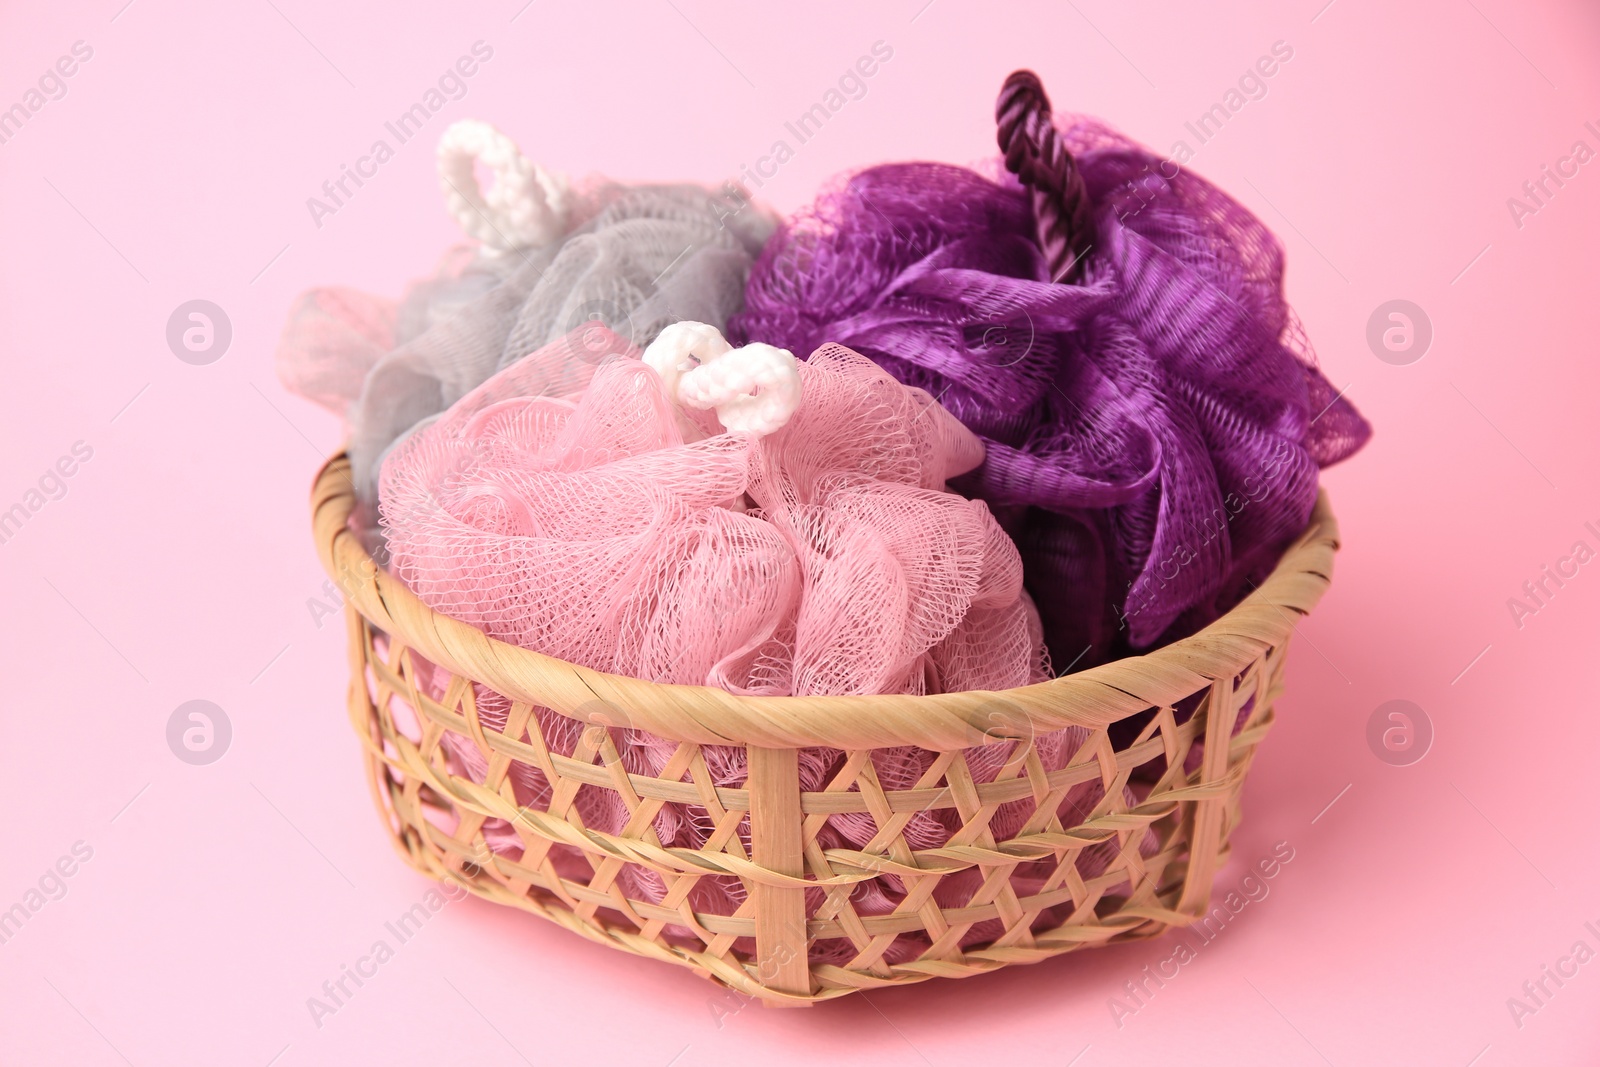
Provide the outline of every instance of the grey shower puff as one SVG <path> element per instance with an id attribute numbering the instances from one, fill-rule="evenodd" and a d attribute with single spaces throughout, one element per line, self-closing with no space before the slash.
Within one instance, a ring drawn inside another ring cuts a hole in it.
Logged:
<path id="1" fill-rule="evenodd" d="M 689 318 L 721 327 L 742 305 L 744 284 L 754 257 L 773 228 L 772 216 L 750 208 L 729 216 L 727 199 L 702 188 L 689 186 L 603 187 L 591 194 L 597 209 L 589 220 L 558 243 L 476 258 L 457 274 L 418 286 L 398 310 L 395 332 L 397 347 L 375 362 L 349 412 L 351 461 L 358 495 L 364 504 L 375 502 L 378 466 L 384 451 L 419 421 L 439 413 L 499 369 L 592 320 L 642 347 L 669 323 Z"/>
<path id="2" fill-rule="evenodd" d="M 741 307 L 747 271 L 777 223 L 771 213 L 736 198 L 691 185 L 633 187 L 601 181 L 575 193 L 571 232 L 550 244 L 501 252 L 462 245 L 446 254 L 434 276 L 413 285 L 399 303 L 348 289 L 324 288 L 305 293 L 297 302 L 280 342 L 277 359 L 279 377 L 288 388 L 347 418 L 359 514 L 375 515 L 378 466 L 387 450 L 411 429 L 436 415 L 502 367 L 592 321 L 643 347 L 668 324 L 688 318 L 721 327 Z M 551 381 L 549 392 L 562 392 L 563 380 Z"/>

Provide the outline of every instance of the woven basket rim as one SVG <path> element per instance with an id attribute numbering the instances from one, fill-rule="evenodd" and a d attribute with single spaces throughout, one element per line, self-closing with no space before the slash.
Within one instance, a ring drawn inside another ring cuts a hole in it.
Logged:
<path id="1" fill-rule="evenodd" d="M 770 747 L 873 748 L 912 745 L 934 750 L 951 750 L 1080 726 L 1096 729 L 1151 707 L 1168 706 L 1222 678 L 1233 677 L 1268 648 L 1284 642 L 1329 586 L 1340 534 L 1325 491 L 1320 491 L 1308 526 L 1262 585 L 1232 610 L 1194 635 L 1154 650 L 1016 689 L 923 695 L 825 696 L 742 696 L 712 687 L 662 684 L 596 671 L 489 637 L 471 625 L 432 610 L 396 578 L 375 563 L 348 525 L 356 500 L 347 454 L 341 449 L 317 472 L 312 491 L 313 532 L 320 560 L 351 606 L 372 624 L 450 672 L 484 684 L 515 701 L 544 706 L 575 719 L 599 725 L 644 730 L 678 741 Z"/>

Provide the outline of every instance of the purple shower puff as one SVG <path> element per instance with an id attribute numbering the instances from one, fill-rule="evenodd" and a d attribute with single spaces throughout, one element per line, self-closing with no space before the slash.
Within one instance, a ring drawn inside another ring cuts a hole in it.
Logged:
<path id="1" fill-rule="evenodd" d="M 1082 666 L 1191 634 L 1230 608 L 1263 578 L 1310 517 L 1320 468 L 1353 454 L 1370 436 L 1370 427 L 1324 378 L 1282 294 L 1282 246 L 1256 217 L 1212 185 L 1096 123 L 1076 120 L 1058 125 L 1088 187 L 1094 239 L 1068 284 L 1052 280 L 1039 245 L 1028 193 L 1008 174 L 995 181 L 971 170 L 926 162 L 867 169 L 836 182 L 770 240 L 749 279 L 744 310 L 730 321 L 730 339 L 773 343 L 801 353 L 833 341 L 868 355 L 902 381 L 928 390 L 987 442 L 985 465 L 952 486 L 989 502 L 1019 545 L 1055 662 Z"/>

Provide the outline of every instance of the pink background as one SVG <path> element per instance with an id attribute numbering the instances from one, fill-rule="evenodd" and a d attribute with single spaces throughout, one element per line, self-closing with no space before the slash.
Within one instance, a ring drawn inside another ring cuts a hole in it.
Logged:
<path id="1" fill-rule="evenodd" d="M 1600 522 L 1594 318 L 1600 163 L 1590 163 L 1519 229 L 1505 202 L 1600 122 L 1600 18 L 1590 4 L 1483 1 L 1003 5 L 954 0 L 751 8 L 725 0 L 623 3 L 325 4 L 298 1 L 8 4 L 0 18 L 0 107 L 9 105 L 79 39 L 94 55 L 0 152 L 0 510 L 16 502 L 80 439 L 94 454 L 0 551 L 0 600 L 5 606 L 0 910 L 17 902 L 80 839 L 94 854 L 0 951 L 0 1061 L 157 1064 L 817 1062 L 939 1065 L 987 1061 L 999 1041 L 1025 1063 L 1515 1064 L 1593 1062 L 1600 1049 L 1600 962 L 1590 962 L 1519 1026 L 1506 1001 L 1600 925 L 1600 864 L 1594 844 L 1595 656 L 1600 565 L 1588 565 L 1519 630 L 1506 601 Z M 431 144 L 455 117 L 489 118 L 546 165 L 625 178 L 722 180 L 757 158 L 878 39 L 894 56 L 760 194 L 789 210 L 838 169 L 900 158 L 970 161 L 991 151 L 993 93 L 1014 66 L 1035 67 L 1060 106 L 1100 115 L 1163 152 L 1278 39 L 1295 55 L 1189 164 L 1257 210 L 1287 243 L 1290 292 L 1329 373 L 1379 428 L 1369 449 L 1325 478 L 1347 537 L 1333 590 L 1297 638 L 1279 724 L 1258 758 L 1224 890 L 1282 840 L 1295 851 L 1269 892 L 1119 1026 L 1110 1002 L 1142 968 L 1172 954 L 1173 939 L 1084 953 L 961 983 L 937 982 L 797 1013 L 748 1008 L 689 974 L 603 950 L 554 927 L 477 901 L 449 905 L 319 1029 L 305 1003 L 429 888 L 394 856 L 375 820 L 344 708 L 343 627 L 315 622 L 307 600 L 322 597 L 305 504 L 312 471 L 341 439 L 337 422 L 277 386 L 270 357 L 290 299 L 310 284 L 343 283 L 393 295 L 456 237 L 435 185 Z M 480 38 L 495 50 L 468 88 L 318 230 L 304 202 Z M 171 310 L 195 297 L 221 304 L 234 325 L 231 349 L 208 367 L 180 363 L 163 337 Z M 216 701 L 232 721 L 231 748 L 209 767 L 180 763 L 164 740 L 168 715 L 192 698 Z M 1381 362 L 1365 342 L 1368 316 L 1395 297 L 1420 304 L 1436 332 L 1426 357 L 1406 367 Z M 1420 705 L 1437 734 L 1425 759 L 1396 768 L 1368 750 L 1368 715 L 1397 697 Z"/>

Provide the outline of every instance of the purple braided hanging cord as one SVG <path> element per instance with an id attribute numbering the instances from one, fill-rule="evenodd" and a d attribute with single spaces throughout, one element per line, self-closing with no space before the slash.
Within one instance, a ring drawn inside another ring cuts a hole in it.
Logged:
<path id="1" fill-rule="evenodd" d="M 996 103 L 997 140 L 1007 168 L 1028 188 L 1034 213 L 1038 240 L 1046 259 L 1052 281 L 1070 281 L 1070 273 L 1089 248 L 1091 237 L 1088 196 L 1082 176 L 1051 119 L 1051 104 L 1037 75 L 1029 70 L 1017 70 L 1007 77 Z"/>
<path id="2" fill-rule="evenodd" d="M 1036 77 L 1022 71 L 1008 79 L 996 110 L 1007 169 L 997 181 L 965 168 L 929 163 L 884 164 L 840 179 L 771 238 L 749 278 L 743 311 L 729 321 L 730 340 L 771 342 L 804 354 L 831 340 L 863 353 L 902 381 L 925 388 L 986 442 L 986 462 L 952 487 L 987 502 L 1018 546 L 1055 664 L 1076 669 L 1191 634 L 1229 609 L 1261 581 L 1310 518 L 1320 468 L 1356 452 L 1372 431 L 1352 405 L 1323 377 L 1283 296 L 1283 249 L 1259 219 L 1211 184 L 1091 120 L 1055 120 Z"/>

